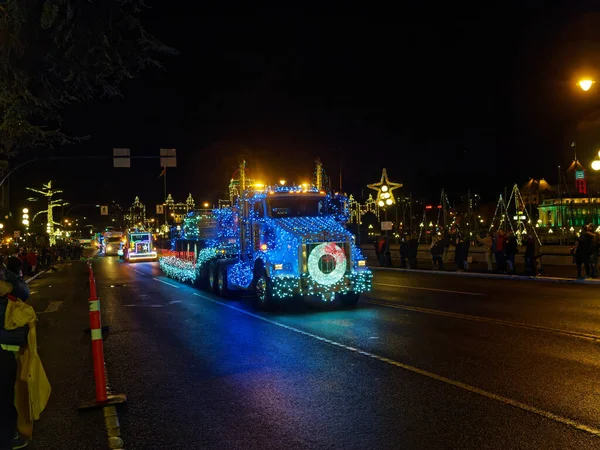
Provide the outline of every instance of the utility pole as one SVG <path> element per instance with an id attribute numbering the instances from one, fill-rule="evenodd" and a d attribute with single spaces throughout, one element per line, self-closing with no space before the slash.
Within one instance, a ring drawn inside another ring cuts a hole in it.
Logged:
<path id="1" fill-rule="evenodd" d="M 166 205 L 167 195 L 167 167 L 164 167 L 163 177 L 164 179 L 164 197 L 165 201 L 164 216 L 164 224 L 167 225 L 167 209 Z"/>

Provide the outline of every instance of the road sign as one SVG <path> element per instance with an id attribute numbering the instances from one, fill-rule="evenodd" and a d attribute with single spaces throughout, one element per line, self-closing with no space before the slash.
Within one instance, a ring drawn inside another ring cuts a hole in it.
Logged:
<path id="1" fill-rule="evenodd" d="M 18 231 L 14 231 L 14 238 L 19 238 L 20 236 L 20 231 L 16 230 Z"/>
<path id="2" fill-rule="evenodd" d="M 393 226 L 393 222 L 391 221 L 382 221 L 381 224 L 381 230 L 384 231 L 388 231 L 392 230 Z"/>
<path id="3" fill-rule="evenodd" d="M 160 149 L 160 163 L 161 167 L 176 167 L 176 149 Z"/>
<path id="4" fill-rule="evenodd" d="M 130 149 L 126 148 L 113 148 L 113 167 L 122 168 L 130 168 Z"/>
<path id="5" fill-rule="evenodd" d="M 102 205 L 100 208 L 101 215 L 107 215 L 109 214 L 108 210 L 108 206 L 106 205 Z"/>
<path id="6" fill-rule="evenodd" d="M 156 213 L 159 214 L 164 214 L 164 205 L 160 204 L 162 205 L 156 205 Z"/>

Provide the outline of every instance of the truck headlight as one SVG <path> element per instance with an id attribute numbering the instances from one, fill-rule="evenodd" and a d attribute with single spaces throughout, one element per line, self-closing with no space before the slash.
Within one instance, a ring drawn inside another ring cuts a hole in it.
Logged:
<path id="1" fill-rule="evenodd" d="M 359 260 L 358 262 L 358 266 L 361 267 L 365 267 L 366 265 L 366 260 Z"/>
<path id="2" fill-rule="evenodd" d="M 107 246 L 107 251 L 111 251 L 112 250 L 112 246 Z"/>

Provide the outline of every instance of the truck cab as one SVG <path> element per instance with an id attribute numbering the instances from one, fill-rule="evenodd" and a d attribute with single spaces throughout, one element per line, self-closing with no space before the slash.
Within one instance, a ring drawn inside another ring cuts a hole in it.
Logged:
<path id="1" fill-rule="evenodd" d="M 143 261 L 153 261 L 157 260 L 157 253 L 153 245 L 152 233 L 148 232 L 129 232 L 126 237 L 125 247 L 123 251 L 124 255 L 124 259 L 128 262 Z"/>
<path id="2" fill-rule="evenodd" d="M 357 303 L 360 293 L 370 290 L 372 274 L 366 266 L 366 261 L 356 244 L 354 236 L 346 229 L 338 216 L 335 197 L 315 189 L 274 187 L 261 192 L 253 191 L 244 192 L 230 213 L 233 217 L 232 223 L 237 234 L 237 255 L 222 248 L 222 256 L 207 262 L 210 288 L 219 295 L 226 296 L 228 291 L 237 290 L 254 291 L 260 307 L 269 308 L 273 303 L 292 297 L 302 297 L 328 302 L 338 301 L 343 304 L 351 305 Z"/>

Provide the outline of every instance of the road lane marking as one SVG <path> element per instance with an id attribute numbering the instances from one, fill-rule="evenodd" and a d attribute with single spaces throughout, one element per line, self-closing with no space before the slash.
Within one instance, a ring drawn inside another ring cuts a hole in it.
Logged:
<path id="1" fill-rule="evenodd" d="M 139 271 L 135 269 L 131 269 L 134 271 L 139 274 L 146 275 L 146 273 Z"/>
<path id="2" fill-rule="evenodd" d="M 50 302 L 46 309 L 46 310 L 36 313 L 39 314 L 50 313 L 58 311 L 63 302 L 61 301 L 54 301 Z"/>
<path id="3" fill-rule="evenodd" d="M 182 303 L 182 301 L 180 300 L 173 300 L 175 301 L 171 301 L 168 303 L 169 305 L 172 304 Z"/>
<path id="4" fill-rule="evenodd" d="M 154 280 L 162 283 L 168 285 L 177 289 L 179 289 L 179 286 L 176 285 L 159 279 L 157 278 L 153 278 Z"/>
<path id="5" fill-rule="evenodd" d="M 458 294 L 466 295 L 481 296 L 486 296 L 489 294 L 481 293 L 468 292 L 460 291 L 450 290 L 430 288 L 411 286 L 380 283 L 374 282 L 373 285 L 376 285 L 390 287 L 394 287 L 408 289 L 424 290 L 429 291 L 442 292 Z"/>
<path id="6" fill-rule="evenodd" d="M 423 313 L 444 316 L 473 321 L 497 324 L 557 334 L 596 342 L 600 341 L 600 335 L 571 331 L 516 322 L 499 319 L 489 318 L 478 316 L 449 312 L 431 309 L 404 305 L 398 305 L 371 299 L 363 302 L 380 306 Z"/>
<path id="7" fill-rule="evenodd" d="M 201 294 L 194 292 L 192 294 L 201 298 L 251 317 L 282 328 L 314 339 L 385 363 L 423 376 L 496 401 L 512 407 L 520 409 L 563 424 L 596 436 L 600 436 L 600 429 L 585 424 L 563 416 L 487 391 L 425 370 L 366 351 L 352 347 L 330 339 L 269 319 L 234 306 L 211 298 Z"/>

